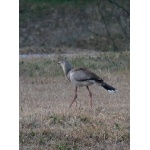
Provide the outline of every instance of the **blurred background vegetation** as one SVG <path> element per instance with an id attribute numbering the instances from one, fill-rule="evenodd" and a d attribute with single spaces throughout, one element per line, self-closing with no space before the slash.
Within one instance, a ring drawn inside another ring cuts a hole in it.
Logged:
<path id="1" fill-rule="evenodd" d="M 20 0 L 19 7 L 19 19 L 20 25 L 19 29 L 20 39 L 19 37 L 20 54 L 54 53 L 59 52 L 65 53 L 65 50 L 71 48 L 72 52 L 76 52 L 75 49 L 85 50 L 104 51 L 102 52 L 111 51 L 119 51 L 117 52 L 129 51 L 130 43 L 130 0 L 80 0 Z"/>

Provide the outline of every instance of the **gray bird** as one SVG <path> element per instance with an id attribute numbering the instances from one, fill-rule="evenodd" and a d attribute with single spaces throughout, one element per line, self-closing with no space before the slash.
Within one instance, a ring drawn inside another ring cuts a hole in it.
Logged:
<path id="1" fill-rule="evenodd" d="M 92 108 L 92 101 L 93 101 L 92 97 L 92 93 L 89 88 L 89 86 L 94 84 L 95 83 L 102 86 L 105 89 L 109 92 L 113 93 L 116 92 L 116 89 L 103 81 L 101 78 L 94 73 L 85 68 L 73 68 L 71 64 L 66 60 L 61 61 L 57 62 L 60 64 L 67 79 L 75 85 L 75 95 L 73 101 L 71 103 L 69 109 L 76 100 L 77 96 L 77 88 L 81 86 L 86 86 L 87 89 L 89 93 L 90 99 L 90 104 Z"/>

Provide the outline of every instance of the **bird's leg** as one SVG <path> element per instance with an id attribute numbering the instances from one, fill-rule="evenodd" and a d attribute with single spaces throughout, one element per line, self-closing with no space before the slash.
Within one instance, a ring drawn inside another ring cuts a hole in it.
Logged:
<path id="1" fill-rule="evenodd" d="M 72 102 L 71 103 L 69 109 L 76 100 L 77 96 L 77 86 L 75 89 L 75 96 Z M 76 104 L 77 106 L 77 101 Z"/>
<path id="2" fill-rule="evenodd" d="M 92 97 L 92 93 L 89 88 L 88 86 L 85 87 L 88 89 L 90 98 L 91 98 L 90 101 L 91 109 L 92 107 L 92 100 L 93 102 Z"/>

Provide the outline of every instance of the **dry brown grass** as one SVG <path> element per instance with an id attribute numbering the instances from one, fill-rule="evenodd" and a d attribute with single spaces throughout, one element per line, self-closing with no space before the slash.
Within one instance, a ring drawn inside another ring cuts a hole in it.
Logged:
<path id="1" fill-rule="evenodd" d="M 62 75 L 54 76 L 35 76 L 33 77 L 20 75 L 20 150 L 44 150 L 88 150 L 86 149 L 95 150 L 129 150 L 130 143 L 130 139 L 129 108 L 129 92 L 130 87 L 129 82 L 129 70 L 121 71 L 118 70 L 113 72 L 107 72 L 105 71 L 100 73 L 96 71 L 99 75 L 104 77 L 106 81 L 117 88 L 118 92 L 114 94 L 109 93 L 102 88 L 95 85 L 90 87 L 90 88 L 93 93 L 93 99 L 94 101 L 92 110 L 90 107 L 88 92 L 84 87 L 79 90 L 78 102 L 77 106 L 73 105 L 71 109 L 69 109 L 69 105 L 73 99 L 74 93 L 74 86 L 70 83 L 66 81 Z"/>

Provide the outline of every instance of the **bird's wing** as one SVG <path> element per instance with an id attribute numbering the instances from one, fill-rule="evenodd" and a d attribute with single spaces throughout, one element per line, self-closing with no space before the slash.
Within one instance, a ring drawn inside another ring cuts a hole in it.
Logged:
<path id="1" fill-rule="evenodd" d="M 85 68 L 75 68 L 77 69 L 72 69 L 69 74 L 71 79 L 72 78 L 73 78 L 77 81 L 81 81 L 94 80 L 103 80 L 101 79 L 94 73 Z"/>

